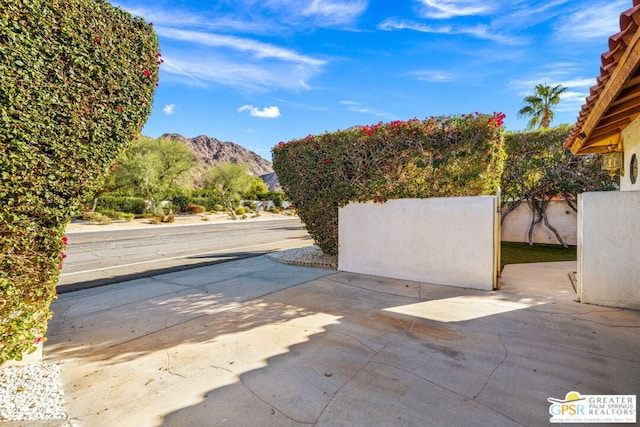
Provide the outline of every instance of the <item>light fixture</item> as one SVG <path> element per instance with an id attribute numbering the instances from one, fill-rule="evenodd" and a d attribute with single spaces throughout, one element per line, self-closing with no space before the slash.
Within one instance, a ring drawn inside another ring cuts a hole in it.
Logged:
<path id="1" fill-rule="evenodd" d="M 622 151 L 613 151 L 614 147 L 612 144 L 607 147 L 607 152 L 602 154 L 601 159 L 601 168 L 608 171 L 612 179 L 618 170 L 622 168 Z"/>

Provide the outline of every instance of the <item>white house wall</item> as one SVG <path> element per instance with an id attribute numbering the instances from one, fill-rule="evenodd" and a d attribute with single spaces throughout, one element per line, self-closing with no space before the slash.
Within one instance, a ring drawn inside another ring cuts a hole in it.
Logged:
<path id="1" fill-rule="evenodd" d="M 492 196 L 464 197 L 392 200 L 382 204 L 366 203 L 354 203 L 339 209 L 339 254 L 338 269 L 344 271 L 446 285 L 491 290 L 495 281 L 494 266 L 494 217 L 496 198 Z"/>
<path id="2" fill-rule="evenodd" d="M 640 191 L 640 176 L 633 185 L 631 181 L 630 164 L 633 153 L 635 154 L 640 162 L 640 118 L 639 117 L 622 131 L 623 151 L 623 158 L 625 173 L 621 178 L 620 183 L 620 191 Z"/>
<path id="3" fill-rule="evenodd" d="M 640 309 L 640 192 L 628 191 L 614 192 L 593 192 L 583 193 L 579 198 L 578 241 L 578 292 L 581 302 L 616 307 Z"/>

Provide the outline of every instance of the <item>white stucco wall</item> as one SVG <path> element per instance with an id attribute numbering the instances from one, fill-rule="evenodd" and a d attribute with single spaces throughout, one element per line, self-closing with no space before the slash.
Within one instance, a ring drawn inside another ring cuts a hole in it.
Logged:
<path id="1" fill-rule="evenodd" d="M 577 214 L 563 201 L 551 201 L 547 209 L 547 216 L 551 225 L 556 228 L 567 244 L 572 245 L 577 245 Z M 502 225 L 502 241 L 509 242 L 518 242 L 529 243 L 528 234 L 532 218 L 532 211 L 528 204 L 524 203 L 507 215 Z M 533 236 L 534 243 L 559 245 L 560 243 L 553 232 L 545 226 L 542 221 L 534 227 Z"/>
<path id="2" fill-rule="evenodd" d="M 639 117 L 622 131 L 623 158 L 625 173 L 621 178 L 620 183 L 620 191 L 640 191 L 640 175 L 633 185 L 631 181 L 630 164 L 633 154 L 635 154 L 640 162 L 640 118 Z"/>
<path id="3" fill-rule="evenodd" d="M 627 191 L 619 192 L 593 192 L 583 193 L 579 198 L 578 233 L 578 294 L 582 302 L 608 306 L 640 309 L 640 192 Z"/>
<path id="4" fill-rule="evenodd" d="M 339 251 L 338 270 L 431 283 L 489 290 L 493 288 L 495 280 L 494 233 L 496 198 L 492 196 L 466 197 L 392 200 L 383 204 L 365 203 L 353 203 L 339 210 Z"/>

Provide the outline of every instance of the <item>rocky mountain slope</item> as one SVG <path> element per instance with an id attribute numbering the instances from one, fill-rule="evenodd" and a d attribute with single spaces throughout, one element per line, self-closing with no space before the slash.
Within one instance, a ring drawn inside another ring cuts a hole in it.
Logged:
<path id="1" fill-rule="evenodd" d="M 176 133 L 168 133 L 160 137 L 179 141 L 189 146 L 195 155 L 197 160 L 201 165 L 206 166 L 218 163 L 230 162 L 247 164 L 250 173 L 263 179 L 271 191 L 281 191 L 280 185 L 275 174 L 271 163 L 257 154 L 233 142 L 224 142 L 212 137 L 201 135 L 194 138 L 188 138 Z"/>

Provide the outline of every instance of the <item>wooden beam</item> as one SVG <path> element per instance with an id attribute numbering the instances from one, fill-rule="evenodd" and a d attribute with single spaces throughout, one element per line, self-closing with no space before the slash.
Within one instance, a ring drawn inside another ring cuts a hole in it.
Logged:
<path id="1" fill-rule="evenodd" d="M 621 138 L 621 133 L 616 133 L 606 136 L 595 138 L 587 144 L 582 146 L 579 151 L 574 154 L 583 154 L 604 153 L 609 151 L 608 148 L 610 146 L 615 146 L 617 151 L 617 147 L 619 146 Z"/>
<path id="2" fill-rule="evenodd" d="M 636 30 L 629 44 L 600 95 L 581 129 L 581 133 L 583 133 L 587 136 L 581 140 L 576 139 L 571 148 L 572 152 L 577 153 L 580 149 L 580 147 L 588 143 L 591 134 L 611 104 L 615 99 L 622 89 L 624 85 L 635 70 L 640 60 L 640 46 L 638 46 L 640 38 L 640 30 Z"/>
<path id="3" fill-rule="evenodd" d="M 632 86 L 623 90 L 620 95 L 610 106 L 615 106 L 631 101 L 633 101 L 639 104 L 638 98 L 640 97 L 640 86 L 636 87 Z"/>
<path id="4" fill-rule="evenodd" d="M 619 133 L 627 126 L 631 123 L 631 117 L 624 117 L 624 118 L 614 122 L 605 126 L 599 127 L 594 130 L 590 138 L 598 139 L 604 137 L 608 137 L 612 134 Z M 588 143 L 588 141 L 585 142 Z"/>
<path id="5" fill-rule="evenodd" d="M 640 103 L 637 101 L 628 101 L 627 103 L 619 105 L 614 108 L 611 108 L 598 124 L 598 126 L 593 130 L 597 133 L 597 129 L 605 126 L 633 115 L 640 112 Z"/>
<path id="6" fill-rule="evenodd" d="M 636 75 L 639 73 L 635 72 L 636 76 L 627 80 L 627 82 L 623 85 L 622 89 L 624 90 L 634 86 L 640 85 L 640 75 Z"/>

